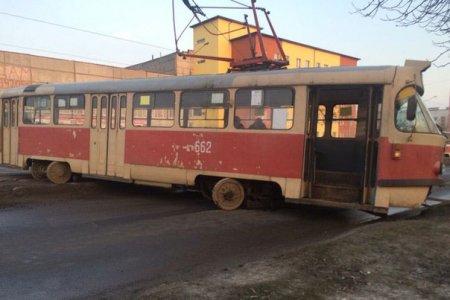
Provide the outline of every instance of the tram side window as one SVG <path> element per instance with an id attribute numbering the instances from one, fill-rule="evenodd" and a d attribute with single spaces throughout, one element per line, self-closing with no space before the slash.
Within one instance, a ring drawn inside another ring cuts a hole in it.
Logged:
<path id="1" fill-rule="evenodd" d="M 286 130 L 291 129 L 293 125 L 294 101 L 294 94 L 292 88 L 269 88 L 265 89 L 241 89 L 237 91 L 236 96 L 235 121 L 235 128 L 242 129 L 263 129 Z"/>
<path id="2" fill-rule="evenodd" d="M 50 124 L 51 118 L 50 100 L 49 96 L 34 96 L 30 97 L 26 97 L 24 100 L 23 115 L 23 124 L 41 124 L 43 125 Z"/>
<path id="3" fill-rule="evenodd" d="M 54 120 L 55 124 L 64 125 L 74 125 L 79 126 L 84 125 L 85 121 L 85 99 L 83 95 L 68 95 L 60 96 L 56 95 L 54 99 Z"/>
<path id="4" fill-rule="evenodd" d="M 4 100 L 3 105 L 3 125 L 6 129 L 7 128 L 9 127 L 9 123 L 10 109 L 9 102 L 8 100 Z"/>
<path id="5" fill-rule="evenodd" d="M 120 99 L 120 106 L 119 127 L 120 129 L 124 129 L 126 126 L 126 103 L 127 97 L 125 96 L 121 96 Z"/>
<path id="6" fill-rule="evenodd" d="M 19 100 L 13 99 L 11 101 L 11 127 L 13 127 L 17 126 L 16 122 L 17 110 L 17 101 Z"/>
<path id="7" fill-rule="evenodd" d="M 132 124 L 136 127 L 172 127 L 174 123 L 175 94 L 171 92 L 162 92 L 158 93 L 138 93 L 133 96 L 133 115 Z M 124 111 L 123 123 L 125 126 L 125 109 Z M 124 106 L 126 110 L 126 101 Z"/>
<path id="8" fill-rule="evenodd" d="M 316 132 L 316 136 L 320 138 L 320 137 L 324 137 L 325 133 L 326 123 L 326 118 L 325 120 L 326 114 L 326 106 L 322 105 L 319 105 L 318 108 L 318 115 Z"/>
<path id="9" fill-rule="evenodd" d="M 111 129 L 115 129 L 116 128 L 117 108 L 117 96 L 112 96 L 111 99 L 111 106 L 110 123 L 110 127 Z"/>
<path id="10" fill-rule="evenodd" d="M 184 92 L 181 97 L 180 126 L 186 128 L 224 128 L 227 126 L 227 122 L 229 102 L 229 96 L 227 91 L 193 91 L 191 92 Z"/>
<path id="11" fill-rule="evenodd" d="M 333 106 L 333 116 L 331 128 L 331 136 L 335 138 L 355 138 L 357 134 L 357 126 L 358 108 L 358 104 L 339 104 Z"/>
<path id="12" fill-rule="evenodd" d="M 106 96 L 102 96 L 100 100 L 100 128 L 103 129 L 107 128 L 108 112 L 108 100 Z"/>
<path id="13" fill-rule="evenodd" d="M 98 100 L 96 96 L 95 95 L 92 99 L 91 116 L 91 128 L 95 129 L 97 128 L 97 124 L 98 108 Z"/>

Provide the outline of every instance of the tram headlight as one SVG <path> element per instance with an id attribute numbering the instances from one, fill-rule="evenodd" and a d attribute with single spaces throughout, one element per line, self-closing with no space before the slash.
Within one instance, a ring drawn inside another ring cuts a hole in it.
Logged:
<path id="1" fill-rule="evenodd" d="M 401 149 L 400 145 L 396 144 L 393 144 L 392 151 L 392 159 L 396 160 L 400 160 L 401 158 Z"/>

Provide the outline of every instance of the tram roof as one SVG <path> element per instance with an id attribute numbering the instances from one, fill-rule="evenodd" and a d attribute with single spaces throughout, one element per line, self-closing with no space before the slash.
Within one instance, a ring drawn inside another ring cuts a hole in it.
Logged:
<path id="1" fill-rule="evenodd" d="M 119 80 L 87 82 L 63 83 L 53 83 L 5 89 L 0 94 L 2 98 L 26 95 L 65 94 L 100 93 L 139 92 L 183 90 L 234 88 L 268 86 L 307 85 L 336 84 L 384 84 L 393 82 L 397 66 L 379 66 L 369 67 L 336 67 L 264 71 L 209 75 L 199 75 Z"/>

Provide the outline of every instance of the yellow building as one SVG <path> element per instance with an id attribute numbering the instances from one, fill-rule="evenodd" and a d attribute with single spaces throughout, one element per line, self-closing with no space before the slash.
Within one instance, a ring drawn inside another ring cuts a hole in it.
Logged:
<path id="1" fill-rule="evenodd" d="M 247 28 L 244 23 L 223 17 L 218 16 L 192 26 L 193 30 L 193 51 L 196 55 L 215 56 L 217 57 L 232 58 L 232 45 L 231 40 L 243 36 L 247 34 Z M 192 59 L 192 74 L 207 74 L 226 73 L 231 63 L 224 61 L 220 61 L 201 58 L 203 59 Z M 249 26 L 251 32 L 256 32 L 256 27 L 252 26 Z"/>
<path id="2" fill-rule="evenodd" d="M 240 61 L 251 57 L 251 54 L 247 29 L 245 23 L 220 16 L 217 16 L 192 26 L 194 40 L 193 51 L 196 55 L 232 58 L 236 61 Z M 281 45 L 289 61 L 288 68 L 311 67 L 352 66 L 356 66 L 358 58 L 285 39 L 280 38 Z M 230 62 L 214 60 L 205 58 L 193 58 L 191 70 L 192 74 L 208 74 L 225 73 L 230 67 Z M 275 39 L 269 35 L 263 34 L 264 45 L 268 59 L 273 60 L 281 59 L 281 54 L 278 50 Z M 256 27 L 249 25 L 251 40 L 255 46 L 256 56 L 261 55 L 258 39 L 256 35 Z"/>

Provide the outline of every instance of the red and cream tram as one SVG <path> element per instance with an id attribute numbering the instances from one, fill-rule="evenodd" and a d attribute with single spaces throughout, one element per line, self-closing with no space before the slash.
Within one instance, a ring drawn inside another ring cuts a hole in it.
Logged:
<path id="1" fill-rule="evenodd" d="M 228 210 L 239 208 L 246 199 L 269 199 L 281 196 L 290 202 L 353 208 L 383 213 L 390 207 L 416 207 L 423 202 L 432 186 L 438 184 L 445 141 L 419 97 L 423 93 L 422 72 L 430 66 L 427 62 L 407 61 L 404 66 L 304 69 L 229 74 L 98 82 L 35 85 L 3 90 L 1 94 L 0 164 L 29 168 L 35 179 L 46 177 L 53 183 L 66 183 L 74 173 L 112 180 L 125 180 L 133 183 L 167 187 L 174 185 L 196 186 L 207 197 L 211 197 L 218 207 Z"/>

